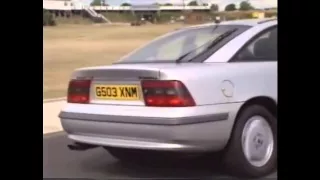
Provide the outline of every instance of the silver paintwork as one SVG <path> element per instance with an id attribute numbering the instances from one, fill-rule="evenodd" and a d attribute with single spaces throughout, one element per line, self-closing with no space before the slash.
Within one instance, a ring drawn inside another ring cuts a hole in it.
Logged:
<path id="1" fill-rule="evenodd" d="M 193 147 L 190 145 L 186 145 L 174 143 L 165 143 L 157 142 L 141 141 L 133 139 L 128 140 L 124 139 L 118 139 L 114 137 L 97 137 L 77 135 L 69 135 L 68 137 L 73 140 L 78 142 L 89 143 L 103 146 L 108 143 L 108 146 L 115 147 L 123 146 L 123 144 L 126 144 L 126 148 L 134 148 L 138 145 L 140 149 L 145 149 L 149 150 L 151 149 L 166 150 L 185 149 L 185 150 L 197 148 L 197 146 Z"/>
<path id="2" fill-rule="evenodd" d="M 258 24 L 265 21 L 276 20 L 275 18 L 265 18 L 263 19 L 247 19 L 237 20 L 227 21 L 223 21 L 218 24 L 223 25 L 240 25 L 255 26 L 260 25 Z M 186 28 L 198 28 L 208 26 L 212 26 L 217 24 L 215 23 L 205 23 L 207 24 L 196 25 L 189 27 Z"/>
<path id="3" fill-rule="evenodd" d="M 86 105 L 80 104 L 68 104 L 62 112 L 72 112 L 79 113 L 79 118 L 70 119 L 66 116 L 61 116 L 61 121 L 63 129 L 70 135 L 82 135 L 77 138 L 85 137 L 90 138 L 99 137 L 112 138 L 116 141 L 135 139 L 141 142 L 145 141 L 149 142 L 158 143 L 180 144 L 184 147 L 187 146 L 190 151 L 192 147 L 196 150 L 203 150 L 222 149 L 226 144 L 230 135 L 236 113 L 243 103 L 226 103 L 226 104 L 202 106 L 179 108 L 146 107 L 142 106 L 103 105 L 95 104 Z M 203 122 L 188 124 L 181 123 L 176 125 L 164 124 L 168 118 L 176 119 L 186 117 L 195 117 L 205 115 L 209 112 L 212 114 L 219 114 L 226 111 L 230 111 L 226 120 Z M 126 120 L 129 115 L 132 123 L 121 123 L 115 119 L 107 119 L 103 121 L 81 120 L 81 114 L 89 114 L 89 113 L 115 117 Z M 144 123 L 140 121 L 142 117 L 151 123 Z M 116 144 L 120 147 L 127 147 L 128 144 Z M 103 145 L 108 146 L 108 141 L 103 141 Z M 87 143 L 91 144 L 91 141 L 86 141 Z M 138 146 L 135 148 L 144 148 Z M 80 142 L 85 142 L 85 140 Z M 179 149 L 183 150 L 184 148 Z"/>
<path id="4" fill-rule="evenodd" d="M 120 143 L 124 140 L 130 141 L 131 140 L 152 143 L 154 147 L 162 146 L 165 144 L 180 144 L 180 148 L 170 149 L 174 151 L 182 150 L 180 151 L 208 151 L 214 149 L 220 149 L 224 148 L 230 135 L 233 124 L 232 118 L 233 120 L 237 114 L 233 113 L 230 113 L 227 120 L 196 123 L 192 124 L 178 125 L 143 124 L 133 123 L 123 123 L 108 121 L 92 121 L 61 118 L 62 126 L 67 133 L 73 137 L 77 137 L 76 141 L 92 144 L 96 142 L 95 137 L 105 138 L 108 139 L 113 138 L 112 142 L 106 141 L 102 141 L 97 145 L 123 147 L 128 148 L 128 143 Z M 225 109 L 233 109 L 232 112 L 235 112 L 241 105 L 241 103 L 236 103 L 234 104 L 227 104 L 211 106 L 212 110 L 211 112 L 216 113 L 224 110 Z M 154 111 L 159 117 L 162 113 L 162 116 L 181 116 L 186 114 L 179 113 L 172 109 L 168 108 L 161 113 L 161 108 L 158 108 Z M 143 117 L 156 116 L 152 113 L 146 114 L 140 111 L 134 111 L 136 113 L 129 113 L 126 109 L 120 110 L 123 107 L 119 106 L 117 114 L 121 117 L 118 113 L 122 112 L 126 114 L 136 114 L 140 112 L 139 115 L 131 115 L 136 117 L 145 116 Z M 135 148 L 130 145 L 130 148 L 134 148 L 145 149 L 145 147 L 141 147 L 137 143 Z M 150 121 L 155 120 L 150 117 Z M 168 147 L 166 150 L 170 150 Z M 108 112 L 104 114 L 109 114 Z"/>
<path id="5" fill-rule="evenodd" d="M 78 113 L 78 119 L 70 119 L 66 116 L 60 115 L 63 128 L 68 133 L 70 138 L 76 141 L 92 144 L 143 149 L 147 147 L 153 149 L 164 150 L 164 146 L 169 147 L 173 150 L 192 150 L 196 151 L 203 150 L 217 151 L 225 148 L 230 136 L 236 115 L 243 104 L 250 99 L 257 97 L 267 97 L 277 103 L 277 62 L 227 63 L 242 46 L 258 33 L 277 24 L 277 20 L 259 24 L 259 20 L 248 20 L 246 21 L 232 21 L 223 23 L 249 25 L 253 27 L 229 42 L 210 57 L 204 63 L 185 63 L 177 64 L 173 63 L 139 64 L 119 64 L 107 66 L 91 67 L 79 69 L 72 74 L 72 78 L 93 77 L 93 83 L 103 83 L 107 84 L 114 83 L 126 83 L 139 84 L 141 78 L 154 78 L 164 80 L 179 80 L 184 83 L 192 95 L 197 105 L 193 107 L 172 108 L 154 107 L 145 107 L 143 101 L 131 102 L 105 101 L 97 101 L 91 96 L 91 104 L 72 104 L 68 103 L 62 112 Z M 184 125 L 158 125 L 169 119 L 203 116 L 208 115 L 220 114 L 228 112 L 228 119 L 221 121 L 199 122 L 194 124 Z M 102 121 L 91 121 L 84 118 L 84 114 L 106 116 Z M 227 96 L 222 90 L 225 81 L 232 83 L 232 95 L 230 95 L 230 85 Z M 126 119 L 122 123 L 116 120 L 130 116 L 130 120 Z M 192 27 L 210 26 L 210 24 Z M 146 123 L 148 120 L 153 123 Z"/>
<path id="6" fill-rule="evenodd" d="M 222 121 L 227 120 L 229 115 L 227 112 L 223 113 L 220 113 L 201 115 L 181 117 L 168 118 L 160 117 L 162 118 L 156 117 L 152 117 L 130 116 L 108 115 L 102 114 L 104 115 L 94 114 L 83 113 L 75 112 L 77 113 L 69 112 L 61 112 L 59 116 L 60 116 L 66 119 L 71 119 L 87 121 L 106 122 L 129 123 L 141 124 L 160 125 L 185 125 L 189 124 L 202 123 L 216 121 Z"/>
<path id="7" fill-rule="evenodd" d="M 269 160 L 271 158 L 274 146 L 274 139 L 271 128 L 269 124 L 263 117 L 259 116 L 254 116 L 249 119 L 246 123 L 242 134 L 242 148 L 245 155 L 245 156 L 250 164 L 257 167 L 261 167 L 265 165 Z"/>

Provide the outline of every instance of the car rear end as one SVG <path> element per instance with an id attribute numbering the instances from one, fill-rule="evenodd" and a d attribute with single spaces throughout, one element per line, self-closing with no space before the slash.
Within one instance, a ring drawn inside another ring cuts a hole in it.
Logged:
<path id="1" fill-rule="evenodd" d="M 222 80 L 214 78 L 223 72 L 223 68 L 202 63 L 213 54 L 238 35 L 251 27 L 243 25 L 207 25 L 202 27 L 187 28 L 170 33 L 151 42 L 145 46 L 129 54 L 114 65 L 80 69 L 74 72 L 68 88 L 68 104 L 60 113 L 61 122 L 70 139 L 80 143 L 102 146 L 142 149 L 181 151 L 197 151 L 220 150 L 224 148 L 228 140 L 236 110 L 240 106 L 226 103 L 225 98 L 222 94 L 219 86 Z"/>
<path id="2" fill-rule="evenodd" d="M 59 116 L 64 130 L 68 133 L 68 137 L 76 142 L 91 145 L 142 149 L 178 151 L 203 151 L 219 149 L 223 148 L 227 140 L 226 122 L 230 126 L 228 122 L 229 114 L 227 113 L 228 105 L 204 105 L 199 101 L 197 97 L 200 92 L 191 88 L 193 92 L 189 92 L 190 82 L 183 78 L 170 78 L 171 72 L 178 70 L 179 66 L 173 68 L 174 64 L 159 65 L 147 65 L 143 66 L 139 65 L 122 65 L 94 68 L 81 69 L 75 72 L 69 84 L 68 91 L 68 102 L 65 108 L 61 112 Z"/>

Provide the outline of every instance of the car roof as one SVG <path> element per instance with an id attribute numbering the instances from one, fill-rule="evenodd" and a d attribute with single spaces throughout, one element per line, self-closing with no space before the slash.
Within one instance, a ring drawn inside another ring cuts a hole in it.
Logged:
<path id="1" fill-rule="evenodd" d="M 218 24 L 221 25 L 237 25 L 252 26 L 256 26 L 260 24 L 266 23 L 272 21 L 276 21 L 277 23 L 277 18 L 264 18 L 262 19 L 247 19 L 237 20 L 223 21 Z M 218 23 L 207 23 L 205 24 L 197 25 L 189 27 L 190 28 L 199 28 L 209 26 L 215 25 Z"/>

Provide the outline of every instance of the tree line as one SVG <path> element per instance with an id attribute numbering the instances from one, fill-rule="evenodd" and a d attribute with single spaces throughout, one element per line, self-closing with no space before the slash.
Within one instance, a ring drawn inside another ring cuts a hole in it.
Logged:
<path id="1" fill-rule="evenodd" d="M 239 8 L 237 8 L 236 4 L 232 3 L 227 5 L 224 10 L 227 11 L 234 11 L 238 10 L 243 11 L 253 10 L 255 9 L 250 2 L 246 1 L 242 1 L 239 6 Z M 94 0 L 91 2 L 91 6 L 108 6 L 108 4 L 106 4 L 105 0 Z M 211 11 L 219 11 L 219 7 L 218 4 L 211 4 L 211 8 L 210 6 Z M 191 1 L 186 5 L 191 6 L 199 6 L 198 2 L 196 1 Z M 173 6 L 173 4 L 169 3 L 162 4 L 158 3 L 154 3 L 153 5 L 166 6 Z M 124 3 L 122 3 L 121 6 L 131 6 L 131 4 L 126 2 Z M 209 4 L 207 3 L 200 4 L 204 6 L 209 6 Z"/>

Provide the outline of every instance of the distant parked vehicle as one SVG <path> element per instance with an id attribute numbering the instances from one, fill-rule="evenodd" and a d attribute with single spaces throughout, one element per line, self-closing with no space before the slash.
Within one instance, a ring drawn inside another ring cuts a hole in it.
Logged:
<path id="1" fill-rule="evenodd" d="M 68 89 L 68 102 L 65 108 L 60 112 L 61 123 L 69 138 L 75 142 L 68 147 L 73 150 L 85 150 L 92 147 L 104 147 L 112 155 L 122 161 L 139 161 L 143 158 L 153 160 L 153 152 L 162 152 L 194 153 L 205 154 L 209 152 L 221 152 L 223 159 L 222 164 L 233 174 L 245 177 L 258 177 L 266 175 L 276 169 L 277 159 L 277 19 L 254 19 L 250 20 L 229 21 L 213 24 L 198 25 L 177 30 L 156 39 L 145 46 L 134 51 L 112 65 L 78 69 L 73 73 Z"/>

